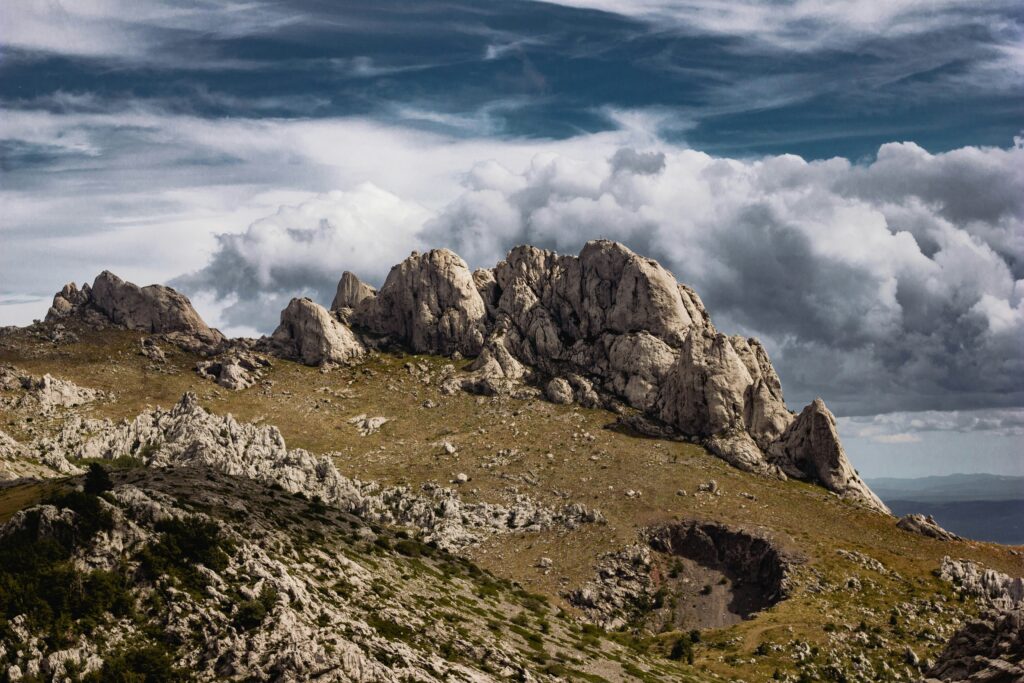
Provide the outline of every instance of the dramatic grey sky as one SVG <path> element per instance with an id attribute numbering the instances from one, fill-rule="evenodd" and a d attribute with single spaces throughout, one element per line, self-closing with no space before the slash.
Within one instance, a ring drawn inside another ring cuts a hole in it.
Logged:
<path id="1" fill-rule="evenodd" d="M 448 245 L 476 266 L 491 265 L 518 242 L 575 252 L 588 238 L 611 237 L 658 259 L 702 294 L 721 330 L 761 337 L 769 347 L 793 409 L 820 394 L 841 418 L 844 440 L 856 465 L 868 476 L 975 471 L 1024 474 L 1024 47 L 1024 9 L 1004 0 L 873 1 L 566 0 L 562 3 L 407 0 L 258 2 L 141 0 L 6 1 L 0 10 L 0 324 L 23 324 L 44 314 L 50 294 L 68 280 L 87 281 L 105 267 L 137 282 L 168 281 L 189 293 L 207 319 L 232 333 L 268 333 L 289 296 L 307 293 L 327 303 L 341 271 L 349 268 L 375 283 L 410 250 Z"/>

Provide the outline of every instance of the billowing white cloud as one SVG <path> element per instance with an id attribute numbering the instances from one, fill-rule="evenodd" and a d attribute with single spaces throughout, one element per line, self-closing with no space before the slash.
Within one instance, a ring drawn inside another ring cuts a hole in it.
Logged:
<path id="1" fill-rule="evenodd" d="M 1024 147 L 969 147 L 934 155 L 911 143 L 886 144 L 870 164 L 836 159 L 810 162 L 790 154 L 745 160 L 716 157 L 660 141 L 647 117 L 622 115 L 629 127 L 560 141 L 460 139 L 355 119 L 293 120 L 208 120 L 136 108 L 116 113 L 4 112 L 0 137 L 51 159 L 46 166 L 17 165 L 0 190 L 5 211 L 0 256 L 0 294 L 45 295 L 70 279 L 85 280 L 107 266 L 138 282 L 164 281 L 188 271 L 180 283 L 203 301 L 204 312 L 230 326 L 270 331 L 286 298 L 308 292 L 327 302 L 340 273 L 348 268 L 375 282 L 412 248 L 451 246 L 475 266 L 491 266 L 512 246 L 523 241 L 574 253 L 588 238 L 612 237 L 658 259 L 701 293 L 724 331 L 762 336 L 772 352 L 794 405 L 822 393 L 839 414 L 1024 405 L 1024 362 L 1019 351 L 1024 328 Z"/>
<path id="2" fill-rule="evenodd" d="M 340 264 L 374 281 L 381 281 L 390 265 L 398 262 L 419 245 L 418 232 L 430 212 L 418 204 L 404 200 L 369 183 L 364 183 L 349 191 L 335 191 L 319 195 L 294 206 L 282 206 L 276 213 L 253 222 L 244 232 L 218 235 L 218 247 L 210 263 L 197 273 L 178 278 L 171 284 L 201 294 L 212 294 L 224 303 L 217 315 L 231 328 L 245 326 L 267 330 L 275 323 L 281 304 L 293 296 L 310 295 L 322 301 L 329 301 L 337 284 Z M 208 299 L 204 307 L 213 307 Z"/>
<path id="3" fill-rule="evenodd" d="M 1019 281 L 1024 273 L 1024 200 L 1018 190 L 1024 183 L 1024 149 L 967 148 L 933 155 L 910 142 L 882 146 L 876 161 L 860 166 L 839 158 L 814 163 L 789 155 L 746 161 L 716 158 L 700 152 L 664 147 L 648 153 L 627 152 L 585 163 L 560 155 L 538 155 L 525 170 L 514 171 L 489 161 L 476 167 L 466 176 L 466 191 L 425 227 L 425 242 L 453 247 L 475 264 L 493 264 L 510 244 L 528 242 L 564 251 L 576 251 L 585 240 L 600 236 L 619 240 L 660 259 L 682 280 L 697 287 L 723 328 L 765 336 L 799 399 L 830 385 L 834 402 L 849 412 L 954 407 L 951 403 L 1012 405 L 1024 399 L 1024 364 L 1017 349 L 1024 338 L 1024 301 Z"/>

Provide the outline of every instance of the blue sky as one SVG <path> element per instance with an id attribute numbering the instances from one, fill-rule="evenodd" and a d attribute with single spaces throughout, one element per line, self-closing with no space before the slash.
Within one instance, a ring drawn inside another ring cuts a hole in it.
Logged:
<path id="1" fill-rule="evenodd" d="M 69 280 L 86 281 L 107 267 L 132 280 L 172 282 L 189 293 L 208 319 L 235 333 L 268 332 L 288 297 L 301 293 L 327 300 L 341 270 L 352 269 L 374 282 L 411 249 L 449 245 L 475 266 L 491 265 L 519 241 L 575 252 L 590 237 L 611 237 L 658 258 L 703 295 L 722 330 L 763 337 L 779 367 L 792 408 L 821 394 L 840 416 L 853 459 L 872 476 L 918 472 L 929 458 L 950 471 L 983 470 L 1024 474 L 1020 449 L 1024 420 L 1024 192 L 1024 8 L 1005 1 L 670 0 L 531 2 L 258 2 L 83 0 L 72 3 L 8 0 L 0 10 L 0 323 L 23 324 L 44 313 L 48 295 Z"/>

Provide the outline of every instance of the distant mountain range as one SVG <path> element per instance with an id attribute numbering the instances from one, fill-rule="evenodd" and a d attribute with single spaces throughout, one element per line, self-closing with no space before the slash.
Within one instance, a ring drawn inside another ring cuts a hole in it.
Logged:
<path id="1" fill-rule="evenodd" d="M 913 512 L 932 515 L 946 529 L 969 538 L 1009 544 L 1024 544 L 1024 477 L 987 474 L 956 474 L 945 476 L 934 476 L 919 478 L 885 478 L 871 479 L 866 482 L 897 516 Z"/>

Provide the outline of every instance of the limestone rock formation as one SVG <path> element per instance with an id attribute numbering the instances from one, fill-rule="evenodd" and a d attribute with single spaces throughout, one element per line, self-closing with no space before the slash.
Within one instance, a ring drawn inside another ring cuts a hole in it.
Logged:
<path id="1" fill-rule="evenodd" d="M 832 491 L 861 500 L 870 506 L 888 512 L 888 508 L 867 486 L 853 469 L 839 440 L 834 417 L 821 399 L 817 397 L 787 429 L 780 439 L 771 446 L 769 453 L 772 461 L 780 466 L 788 476 L 820 482 Z"/>
<path id="2" fill-rule="evenodd" d="M 1004 573 L 982 567 L 968 560 L 955 560 L 944 556 L 939 569 L 939 577 L 951 583 L 967 595 L 978 597 L 995 606 L 1006 610 L 1024 603 L 1024 580 L 1020 577 L 1012 577 Z"/>
<path id="3" fill-rule="evenodd" d="M 364 300 L 374 298 L 377 293 L 374 288 L 362 282 L 351 272 L 345 270 L 338 285 L 336 294 L 331 305 L 331 311 L 345 308 L 356 309 Z"/>
<path id="4" fill-rule="evenodd" d="M 251 387 L 262 377 L 264 369 L 270 367 L 270 360 L 261 355 L 243 350 L 232 350 L 214 359 L 200 362 L 196 365 L 196 371 L 199 375 L 212 380 L 222 387 L 236 391 Z"/>
<path id="5" fill-rule="evenodd" d="M 365 353 L 365 348 L 348 327 L 334 317 L 323 307 L 308 298 L 294 298 L 282 312 L 280 324 L 271 337 L 271 341 L 285 357 L 293 358 L 309 365 L 319 365 L 327 362 L 344 363 L 359 357 Z"/>
<path id="6" fill-rule="evenodd" d="M 209 327 L 193 308 L 188 298 L 171 288 L 161 285 L 138 286 L 122 280 L 108 271 L 103 271 L 95 280 L 91 287 L 85 285 L 80 291 L 74 283 L 67 284 L 55 297 L 45 319 L 49 322 L 76 315 L 95 321 L 97 313 L 111 323 L 131 329 L 154 333 L 177 333 L 196 338 L 207 344 L 218 344 L 224 339 L 220 332 Z"/>
<path id="7" fill-rule="evenodd" d="M 946 530 L 939 525 L 931 515 L 926 516 L 922 514 L 907 514 L 900 518 L 895 526 L 909 532 L 936 539 L 946 541 L 960 540 L 962 538 Z"/>
<path id="8" fill-rule="evenodd" d="M 318 456 L 301 449 L 288 449 L 277 427 L 240 423 L 230 416 L 220 417 L 203 410 L 194 394 L 188 393 L 169 411 L 159 410 L 145 412 L 129 422 L 87 420 L 77 416 L 70 417 L 57 435 L 38 444 L 40 450 L 64 453 L 75 457 L 111 459 L 123 456 L 140 458 L 150 467 L 179 467 L 210 468 L 228 475 L 281 486 L 286 491 L 320 499 L 375 523 L 410 526 L 420 529 L 425 540 L 436 542 L 441 547 L 452 550 L 476 543 L 493 534 L 559 528 L 575 528 L 578 524 L 603 522 L 602 513 L 571 502 L 556 510 L 538 503 L 526 495 L 516 495 L 505 505 L 465 502 L 452 490 L 426 484 L 418 492 L 404 486 L 382 488 L 376 484 L 347 478 L 339 473 L 329 454 Z"/>
<path id="9" fill-rule="evenodd" d="M 956 632 L 933 666 L 927 672 L 928 682 L 937 681 L 963 683 L 1018 683 L 1024 680 L 1024 607 L 1019 607 L 1005 611 L 991 610 L 978 619 L 969 622 Z"/>
<path id="10" fill-rule="evenodd" d="M 38 377 L 23 372 L 12 366 L 0 366 L 0 389 L 9 391 L 14 390 L 16 394 L 9 398 L 0 397 L 0 407 L 7 406 L 17 409 L 34 411 L 41 415 L 51 415 L 56 409 L 74 407 L 105 398 L 105 392 L 94 389 L 81 387 L 70 381 L 53 377 L 49 374 Z"/>
<path id="11" fill-rule="evenodd" d="M 407 344 L 416 352 L 449 355 L 455 351 L 474 356 L 480 352 L 484 339 L 486 311 L 468 266 L 460 257 L 447 249 L 436 249 L 423 254 L 415 253 L 391 270 L 384 284 L 375 297 L 365 298 L 354 313 L 353 323 L 377 335 L 388 336 Z"/>
<path id="12" fill-rule="evenodd" d="M 445 385 L 485 394 L 518 394 L 524 382 L 543 387 L 553 402 L 575 400 L 588 407 L 623 401 L 680 434 L 701 439 L 715 453 L 741 469 L 776 476 L 786 475 L 818 482 L 833 491 L 876 510 L 889 512 L 851 468 L 836 433 L 834 418 L 820 401 L 813 402 L 798 419 L 785 405 L 780 380 L 758 340 L 719 334 L 698 295 L 657 263 L 611 241 L 599 240 L 587 243 L 578 256 L 562 255 L 530 246 L 517 246 L 494 268 L 471 272 L 460 258 L 446 249 L 413 255 L 393 268 L 380 292 L 374 297 L 348 272 L 339 284 L 335 305 L 356 307 L 349 318 L 356 329 L 408 345 L 413 351 L 446 355 L 455 352 L 476 356 L 468 375 L 447 380 Z"/>

